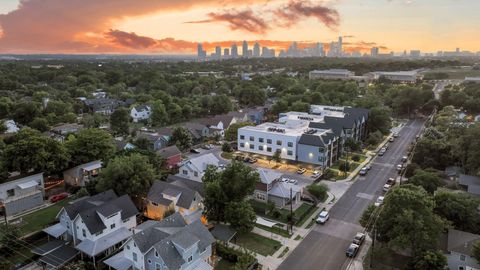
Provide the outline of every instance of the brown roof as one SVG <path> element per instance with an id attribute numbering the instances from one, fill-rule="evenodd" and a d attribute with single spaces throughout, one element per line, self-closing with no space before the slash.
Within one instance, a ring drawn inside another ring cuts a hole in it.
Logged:
<path id="1" fill-rule="evenodd" d="M 181 153 L 181 152 L 177 147 L 176 145 L 174 145 L 164 148 L 158 150 L 157 153 L 158 154 L 164 158 L 167 159 L 171 157 L 176 155 L 180 155 Z"/>
<path id="2" fill-rule="evenodd" d="M 458 230 L 450 229 L 448 233 L 448 239 L 447 250 L 470 256 L 471 256 L 472 252 L 472 248 L 475 243 L 480 240 L 480 235 L 470 233 Z"/>

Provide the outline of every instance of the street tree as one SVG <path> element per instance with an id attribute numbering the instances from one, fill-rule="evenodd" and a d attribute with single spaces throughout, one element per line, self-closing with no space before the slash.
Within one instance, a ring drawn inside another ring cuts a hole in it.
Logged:
<path id="1" fill-rule="evenodd" d="M 281 161 L 281 152 L 280 150 L 276 150 L 273 155 L 272 157 L 272 161 L 273 160 L 278 163 L 279 162 Z"/>
<path id="2" fill-rule="evenodd" d="M 156 126 L 160 126 L 164 125 L 169 122 L 168 115 L 166 108 L 164 104 L 161 100 L 158 100 L 153 102 L 152 107 L 152 114 L 151 116 L 152 124 Z"/>
<path id="3" fill-rule="evenodd" d="M 113 159 L 107 165 L 101 172 L 98 178 L 98 182 L 96 188 L 99 192 L 112 189 L 119 195 L 127 194 L 134 197 L 141 197 L 146 195 L 154 180 L 155 176 L 155 172 L 147 157 L 137 153 L 127 156 L 120 156 Z"/>
<path id="4" fill-rule="evenodd" d="M 127 135 L 129 132 L 129 125 L 131 118 L 128 109 L 124 108 L 120 108 L 116 110 L 115 110 L 110 117 L 110 124 L 112 131 L 116 134 L 123 135 Z"/>
<path id="5" fill-rule="evenodd" d="M 242 233 L 248 232 L 252 230 L 255 224 L 256 219 L 256 215 L 251 205 L 246 201 L 241 201 L 237 202 L 233 201 L 228 203 L 225 208 L 225 222 L 229 223 L 234 229 Z"/>
<path id="6" fill-rule="evenodd" d="M 473 246 L 472 250 L 472 254 L 476 261 L 480 264 L 480 241 L 476 241 Z"/>
<path id="7" fill-rule="evenodd" d="M 410 265 L 409 269 L 416 270 L 443 270 L 446 268 L 447 264 L 447 259 L 443 253 L 441 251 L 437 250 L 430 250 L 424 252 L 418 256 L 414 258 Z"/>
<path id="8" fill-rule="evenodd" d="M 414 175 L 413 176 L 409 178 L 409 183 L 419 186 L 423 187 L 428 193 L 433 194 L 437 189 L 439 187 L 442 185 L 442 180 L 438 174 L 439 173 L 418 169 L 420 170 L 416 170 Z"/>
<path id="9" fill-rule="evenodd" d="M 80 131 L 74 136 L 69 137 L 65 144 L 67 149 L 71 156 L 71 161 L 76 165 L 85 163 L 100 159 L 101 160 L 105 161 L 112 157 L 116 151 L 116 147 L 114 143 L 113 139 L 111 135 L 105 131 L 99 129 L 92 128 L 88 129 L 84 129 Z"/>
<path id="10" fill-rule="evenodd" d="M 406 184 L 393 189 L 386 197 L 376 222 L 376 226 L 379 237 L 379 239 L 393 246 L 401 248 L 409 248 L 414 256 L 418 256 L 425 250 L 435 247 L 439 236 L 443 231 L 446 225 L 444 221 L 437 215 L 433 211 L 434 205 L 434 201 L 423 188 L 410 184 Z"/>
<path id="11" fill-rule="evenodd" d="M 185 151 L 191 148 L 193 143 L 192 137 L 191 136 L 188 130 L 183 127 L 177 127 L 173 129 L 171 138 L 170 139 L 170 144 L 172 145 L 176 145 L 181 151 Z"/>
<path id="12" fill-rule="evenodd" d="M 443 218 L 451 222 L 454 228 L 476 234 L 480 234 L 480 213 L 477 211 L 480 200 L 467 194 L 458 193 L 454 193 L 447 191 L 437 191 L 434 196 L 435 205 L 434 212 Z"/>

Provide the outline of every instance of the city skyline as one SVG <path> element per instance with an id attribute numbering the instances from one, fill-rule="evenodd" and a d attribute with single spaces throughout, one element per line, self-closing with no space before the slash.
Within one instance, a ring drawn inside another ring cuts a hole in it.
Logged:
<path id="1" fill-rule="evenodd" d="M 343 37 L 345 51 L 358 51 L 369 54 L 373 47 L 378 47 L 382 53 L 418 50 L 423 52 L 452 51 L 458 48 L 475 52 L 480 51 L 480 32 L 475 11 L 480 9 L 480 3 L 466 0 L 416 0 L 332 0 L 320 1 L 274 0 L 270 1 L 248 0 L 244 1 L 226 0 L 221 2 L 208 0 L 153 1 L 107 0 L 99 4 L 93 0 L 80 1 L 40 0 L 4 0 L 0 5 L 0 50 L 4 53 L 147 53 L 170 54 L 195 54 L 199 42 L 209 51 L 217 46 L 226 47 L 247 40 L 250 45 L 257 42 L 276 51 L 285 50 L 296 40 L 300 47 L 308 47 L 318 42 L 324 43 L 326 47 L 339 36 Z"/>

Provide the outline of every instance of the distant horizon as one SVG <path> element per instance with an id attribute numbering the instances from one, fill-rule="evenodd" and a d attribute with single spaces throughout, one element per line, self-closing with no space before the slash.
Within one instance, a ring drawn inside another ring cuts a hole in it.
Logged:
<path id="1" fill-rule="evenodd" d="M 419 50 L 423 52 L 452 51 L 456 48 L 474 52 L 480 51 L 480 27 L 477 14 L 480 9 L 480 1 L 458 0 L 331 0 L 316 1 L 310 0 L 225 0 L 220 2 L 211 0 L 178 0 L 174 1 L 128 0 L 104 0 L 100 3 L 96 0 L 22 0 L 3 0 L 0 6 L 0 52 L 11 54 L 84 54 L 99 53 L 187 55 L 196 53 L 196 43 L 204 43 L 208 52 L 218 43 L 222 46 L 233 41 L 246 40 L 253 42 L 257 40 L 263 41 L 267 47 L 286 49 L 288 43 L 297 40 L 307 43 L 316 42 L 328 43 L 336 40 L 338 36 L 343 36 L 347 48 L 365 53 L 373 47 L 379 47 L 381 52 Z"/>

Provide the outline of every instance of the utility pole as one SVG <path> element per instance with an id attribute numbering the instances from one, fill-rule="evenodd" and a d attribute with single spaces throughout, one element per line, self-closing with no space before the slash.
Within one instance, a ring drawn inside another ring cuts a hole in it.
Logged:
<path id="1" fill-rule="evenodd" d="M 290 218 L 291 216 L 290 221 L 290 225 L 291 233 L 293 233 L 293 208 L 292 195 L 293 197 L 292 192 L 292 188 L 290 188 Z"/>

